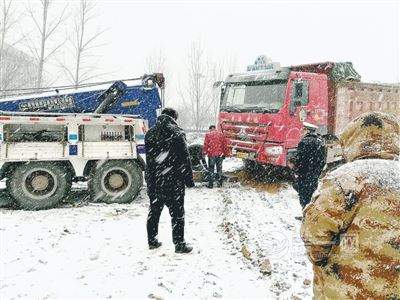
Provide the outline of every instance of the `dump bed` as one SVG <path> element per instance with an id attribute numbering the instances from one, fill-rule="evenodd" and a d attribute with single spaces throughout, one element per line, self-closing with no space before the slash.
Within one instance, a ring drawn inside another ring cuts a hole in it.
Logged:
<path id="1" fill-rule="evenodd" d="M 318 73 L 327 75 L 328 83 L 328 133 L 338 136 L 342 133 L 345 127 L 350 121 L 364 112 L 379 111 L 400 115 L 400 85 L 366 83 L 360 82 L 361 77 L 353 67 L 352 62 L 322 62 L 317 63 L 293 66 L 289 67 L 291 71 Z"/>
<path id="2" fill-rule="evenodd" d="M 336 136 L 340 136 L 346 126 L 350 121 L 364 112 L 379 111 L 400 115 L 400 85 L 393 85 L 366 83 L 351 81 L 340 81 L 342 82 L 329 81 L 329 97 L 328 132 Z"/>

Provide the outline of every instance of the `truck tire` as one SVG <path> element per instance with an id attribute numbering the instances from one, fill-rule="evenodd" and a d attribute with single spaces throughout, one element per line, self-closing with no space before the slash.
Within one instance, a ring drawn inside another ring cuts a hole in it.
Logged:
<path id="1" fill-rule="evenodd" d="M 246 159 L 244 161 L 244 170 L 245 168 L 246 172 L 251 173 L 255 172 L 256 170 L 257 163 L 255 161 Z"/>
<path id="2" fill-rule="evenodd" d="M 36 210 L 53 208 L 70 192 L 72 182 L 70 173 L 60 164 L 52 162 L 33 162 L 25 164 L 21 164 L 16 167 L 7 180 L 7 190 L 21 208 L 28 210 Z"/>
<path id="3" fill-rule="evenodd" d="M 136 162 L 129 160 L 108 160 L 103 163 L 99 163 L 94 167 L 92 169 L 89 178 L 89 188 L 91 195 L 92 201 L 109 203 L 127 203 L 133 201 L 139 193 L 143 183 L 143 177 L 142 170 Z"/>
<path id="4" fill-rule="evenodd" d="M 272 183 L 290 179 L 292 177 L 290 169 L 286 167 L 277 166 L 269 164 L 261 164 L 255 161 L 245 160 L 245 169 L 247 176 L 261 182 Z"/>

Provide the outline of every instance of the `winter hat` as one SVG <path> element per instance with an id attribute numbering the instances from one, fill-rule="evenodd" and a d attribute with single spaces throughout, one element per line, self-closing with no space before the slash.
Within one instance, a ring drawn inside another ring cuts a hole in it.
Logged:
<path id="1" fill-rule="evenodd" d="M 315 125 L 307 122 L 303 122 L 304 129 L 314 131 L 318 129 L 319 128 Z"/>
<path id="2" fill-rule="evenodd" d="M 168 116 L 172 118 L 176 121 L 178 117 L 178 114 L 176 110 L 172 108 L 165 108 L 162 110 L 162 114 L 168 115 Z"/>
<path id="3" fill-rule="evenodd" d="M 370 157 L 371 158 L 394 159 L 400 154 L 400 117 L 380 112 L 368 112 L 370 113 L 365 113 L 352 120 L 346 127 L 340 137 L 340 143 L 342 147 L 344 157 L 346 161 L 352 161 L 357 159 Z"/>

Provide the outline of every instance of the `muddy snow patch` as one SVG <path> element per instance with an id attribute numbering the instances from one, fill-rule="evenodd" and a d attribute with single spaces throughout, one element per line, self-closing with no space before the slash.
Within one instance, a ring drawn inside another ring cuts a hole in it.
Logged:
<path id="1" fill-rule="evenodd" d="M 259 192 L 252 188 L 244 188 L 238 185 L 222 192 L 223 204 L 220 211 L 222 222 L 220 226 L 222 231 L 226 236 L 226 244 L 231 248 L 231 253 L 250 268 L 259 272 L 263 277 L 268 286 L 269 290 L 273 292 L 276 298 L 283 299 L 289 299 L 293 297 L 311 298 L 312 293 L 311 286 L 304 286 L 303 281 L 312 279 L 312 271 L 311 266 L 307 259 L 305 249 L 299 235 L 301 222 L 294 218 L 301 215 L 301 208 L 298 201 L 296 192 L 289 186 L 276 193 Z"/>
<path id="2" fill-rule="evenodd" d="M 263 192 L 236 184 L 225 183 L 224 188 L 209 189 L 199 184 L 194 188 L 187 190 L 185 200 L 186 240 L 194 245 L 194 252 L 188 255 L 175 254 L 171 238 L 171 220 L 166 208 L 160 218 L 159 237 L 163 244 L 159 249 L 150 251 L 147 246 L 146 225 L 149 201 L 143 189 L 137 199 L 130 204 L 85 203 L 82 199 L 86 185 L 75 186 L 77 201 L 83 205 L 65 204 L 59 208 L 41 211 L 29 211 L 0 209 L 0 280 L 1 298 L 99 298 L 204 299 L 217 298 L 310 299 L 312 284 L 303 284 L 312 278 L 311 266 L 305 255 L 305 250 L 299 236 L 300 222 L 293 218 L 301 214 L 296 192 L 290 186 L 284 186 L 274 193 Z"/>

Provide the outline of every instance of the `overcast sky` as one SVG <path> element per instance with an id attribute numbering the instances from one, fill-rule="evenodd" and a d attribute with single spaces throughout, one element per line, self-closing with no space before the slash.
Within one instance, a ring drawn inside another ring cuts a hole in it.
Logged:
<path id="1" fill-rule="evenodd" d="M 182 73 L 190 42 L 196 40 L 201 40 L 207 53 L 214 61 L 235 56 L 237 61 L 237 71 L 244 71 L 247 65 L 253 63 L 257 55 L 264 54 L 284 65 L 290 65 L 326 61 L 351 61 L 362 76 L 363 81 L 399 82 L 399 1 L 220 1 L 99 1 L 98 9 L 101 15 L 101 22 L 109 29 L 104 39 L 110 42 L 101 50 L 105 68 L 114 71 L 113 76 L 132 76 L 140 74 L 144 71 L 146 57 L 157 49 L 163 49 L 168 69 L 171 73 Z"/>
<path id="2" fill-rule="evenodd" d="M 275 1 L 235 1 L 231 0 L 197 1 L 192 0 L 180 1 L 97 0 L 97 17 L 90 26 L 107 28 L 100 41 L 105 44 L 96 50 L 99 58 L 98 65 L 99 69 L 107 74 L 103 79 L 130 78 L 140 76 L 146 71 L 146 60 L 149 56 L 161 50 L 166 59 L 167 81 L 174 91 L 178 81 L 184 79 L 189 46 L 194 41 L 201 41 L 207 56 L 214 62 L 222 62 L 236 57 L 236 72 L 245 71 L 247 65 L 252 64 L 258 55 L 264 54 L 285 66 L 326 61 L 351 61 L 362 77 L 362 81 L 399 82 L 399 22 L 400 8 L 399 1 Z M 39 3 L 39 0 L 14 0 L 18 3 L 27 4 Z M 56 0 L 60 7 L 73 1 Z M 176 97 L 176 93 L 172 90 L 171 97 Z"/>

